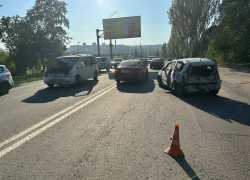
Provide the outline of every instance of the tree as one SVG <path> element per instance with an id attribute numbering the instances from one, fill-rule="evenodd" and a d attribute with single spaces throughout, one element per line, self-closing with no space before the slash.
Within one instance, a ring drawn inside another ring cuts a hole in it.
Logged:
<path id="1" fill-rule="evenodd" d="M 35 51 L 34 46 L 35 48 L 33 41 L 31 40 L 33 36 L 33 32 L 31 26 L 22 18 L 18 16 L 14 16 L 12 17 L 3 17 L 0 22 L 0 36 L 1 40 L 5 45 L 9 52 L 8 62 L 9 61 L 14 61 L 16 70 L 15 70 L 17 74 L 25 74 L 26 72 L 26 67 L 31 67 L 37 63 L 34 61 L 35 57 Z"/>
<path id="2" fill-rule="evenodd" d="M 162 46 L 161 54 L 161 58 L 166 59 L 167 59 L 167 51 L 166 42 L 164 42 Z"/>
<path id="3" fill-rule="evenodd" d="M 32 27 L 33 31 L 35 35 L 33 40 L 34 40 L 37 55 L 41 61 L 43 68 L 43 72 L 45 69 L 45 59 L 54 59 L 58 54 L 54 52 L 60 52 L 59 48 L 60 49 L 66 49 L 65 45 L 68 41 L 70 39 L 67 35 L 66 31 L 62 28 L 62 24 L 69 29 L 69 21 L 66 17 L 67 11 L 65 2 L 61 2 L 57 0 L 36 0 L 35 4 L 27 13 L 26 20 Z"/>
<path id="4" fill-rule="evenodd" d="M 170 36 L 172 37 L 172 41 L 176 43 L 175 45 L 168 43 L 168 45 L 173 46 L 178 46 L 179 50 L 177 56 L 181 56 L 188 57 L 191 53 L 191 57 L 197 56 L 199 53 L 199 48 L 198 44 L 201 39 L 202 34 L 215 22 L 216 22 L 220 0 L 173 0 L 172 5 L 168 12 L 169 19 L 169 23 L 172 25 L 172 29 L 171 33 L 175 31 L 175 36 Z M 185 54 L 182 53 L 185 51 Z"/>
<path id="5" fill-rule="evenodd" d="M 156 49 L 155 52 L 155 57 L 159 57 L 160 54 L 158 49 Z"/>
<path id="6" fill-rule="evenodd" d="M 213 32 L 211 40 L 209 42 L 209 47 L 205 54 L 207 57 L 217 59 L 223 63 L 250 63 L 250 43 L 249 45 L 250 37 L 250 32 L 249 34 L 250 26 L 250 11 L 249 0 L 224 0 L 220 7 L 220 14 L 219 23 Z"/>

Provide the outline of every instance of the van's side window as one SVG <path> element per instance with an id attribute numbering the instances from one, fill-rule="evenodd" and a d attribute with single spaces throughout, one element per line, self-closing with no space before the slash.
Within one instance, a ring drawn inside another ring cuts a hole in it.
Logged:
<path id="1" fill-rule="evenodd" d="M 84 57 L 84 62 L 85 66 L 91 66 L 90 57 Z"/>

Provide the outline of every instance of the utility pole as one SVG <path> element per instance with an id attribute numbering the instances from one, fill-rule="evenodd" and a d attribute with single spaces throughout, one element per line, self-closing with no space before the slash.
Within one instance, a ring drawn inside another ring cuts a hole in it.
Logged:
<path id="1" fill-rule="evenodd" d="M 99 32 L 102 31 L 104 30 L 102 30 L 96 29 L 97 41 L 98 55 L 99 58 L 100 56 L 100 49 L 99 38 L 101 38 L 103 34 L 99 36 Z"/>

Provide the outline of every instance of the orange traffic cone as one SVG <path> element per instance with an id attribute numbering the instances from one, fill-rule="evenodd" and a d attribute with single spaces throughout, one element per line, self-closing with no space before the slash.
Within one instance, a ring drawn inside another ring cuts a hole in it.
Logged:
<path id="1" fill-rule="evenodd" d="M 179 126 L 177 123 L 175 126 L 175 129 L 172 142 L 171 145 L 171 147 L 166 149 L 165 152 L 173 157 L 179 157 L 184 155 L 183 151 L 180 149 L 179 134 Z"/>

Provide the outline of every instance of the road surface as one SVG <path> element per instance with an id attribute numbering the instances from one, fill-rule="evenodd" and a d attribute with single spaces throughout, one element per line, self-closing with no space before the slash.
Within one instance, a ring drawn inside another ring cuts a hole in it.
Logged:
<path id="1" fill-rule="evenodd" d="M 249 179 L 250 169 L 250 70 L 246 68 L 225 67 L 219 69 L 222 81 L 222 88 L 217 96 L 209 96 L 205 94 L 193 94 L 183 98 L 179 98 L 165 89 L 158 86 L 157 79 L 158 70 L 149 70 L 149 78 L 142 84 L 123 82 L 117 86 L 114 77 L 114 69 L 109 74 L 103 70 L 97 81 L 91 80 L 76 87 L 57 87 L 50 89 L 41 81 L 23 84 L 10 90 L 9 94 L 0 97 L 0 179 L 103 179 L 185 179 Z M 185 156 L 175 159 L 163 152 L 170 146 L 176 122 L 180 127 L 180 146 Z"/>

